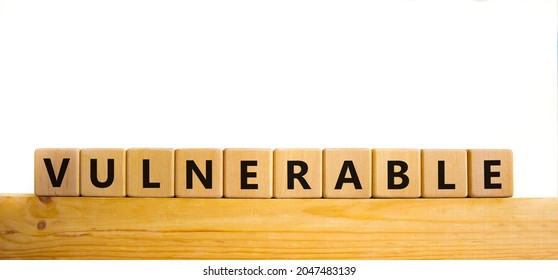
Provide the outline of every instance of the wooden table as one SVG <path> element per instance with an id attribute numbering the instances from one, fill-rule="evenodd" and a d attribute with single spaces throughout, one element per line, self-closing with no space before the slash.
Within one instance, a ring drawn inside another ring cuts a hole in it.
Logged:
<path id="1" fill-rule="evenodd" d="M 145 198 L 37 197 L 33 195 L 0 195 L 0 258 L 5 259 L 558 259 L 558 198 L 452 199 L 215 199 Z"/>

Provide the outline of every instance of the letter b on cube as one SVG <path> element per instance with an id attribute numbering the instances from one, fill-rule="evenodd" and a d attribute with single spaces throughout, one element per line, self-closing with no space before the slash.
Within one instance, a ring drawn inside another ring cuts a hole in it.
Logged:
<path id="1" fill-rule="evenodd" d="M 420 167 L 420 151 L 416 149 L 373 149 L 373 197 L 384 198 L 417 198 L 421 196 Z"/>

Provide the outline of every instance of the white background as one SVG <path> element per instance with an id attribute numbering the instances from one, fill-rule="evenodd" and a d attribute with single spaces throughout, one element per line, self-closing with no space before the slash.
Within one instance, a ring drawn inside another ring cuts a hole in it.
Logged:
<path id="1" fill-rule="evenodd" d="M 556 1 L 214 1 L 59 1 L 10 1 L 0 0 L 0 112 L 2 139 L 1 178 L 0 193 L 33 193 L 33 150 L 42 147 L 220 147 L 319 147 L 420 148 L 508 148 L 514 151 L 516 197 L 557 197 L 557 96 Z"/>
<path id="2" fill-rule="evenodd" d="M 33 150 L 42 147 L 220 147 L 256 147 L 483 148 L 510 148 L 515 152 L 515 197 L 557 197 L 557 96 L 556 1 L 309 1 L 305 0 L 259 1 L 122 1 L 84 0 L 14 1 L 0 0 L 0 128 L 2 140 L 0 167 L 0 193 L 33 193 Z"/>

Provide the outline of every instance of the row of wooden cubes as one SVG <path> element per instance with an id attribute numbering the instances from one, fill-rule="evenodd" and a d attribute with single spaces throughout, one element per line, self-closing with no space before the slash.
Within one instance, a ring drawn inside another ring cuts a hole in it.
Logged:
<path id="1" fill-rule="evenodd" d="M 171 197 L 284 198 L 394 198 L 444 197 L 510 197 L 513 193 L 513 163 L 511 150 L 430 150 L 406 149 L 264 149 L 176 149 L 133 148 L 133 149 L 36 149 L 35 154 L 35 194 L 40 196 Z"/>

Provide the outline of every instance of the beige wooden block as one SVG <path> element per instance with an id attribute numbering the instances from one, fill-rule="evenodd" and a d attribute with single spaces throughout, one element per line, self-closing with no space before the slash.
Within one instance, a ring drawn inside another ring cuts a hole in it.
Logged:
<path id="1" fill-rule="evenodd" d="M 382 198 L 417 198 L 421 196 L 420 161 L 420 151 L 417 149 L 373 149 L 373 197 Z"/>
<path id="2" fill-rule="evenodd" d="M 223 197 L 223 151 L 220 149 L 177 149 L 175 152 L 175 197 Z"/>
<path id="3" fill-rule="evenodd" d="M 468 159 L 468 165 L 469 197 L 509 197 L 513 196 L 513 155 L 511 150 L 490 150 L 474 149 L 467 151 Z"/>
<path id="4" fill-rule="evenodd" d="M 421 196 L 427 198 L 452 198 L 450 197 L 462 198 L 467 197 L 467 192 L 468 188 L 467 181 L 467 150 L 421 150 L 421 176 L 422 180 L 421 187 Z"/>
<path id="5" fill-rule="evenodd" d="M 323 198 L 371 198 L 371 163 L 371 149 L 323 149 Z"/>
<path id="6" fill-rule="evenodd" d="M 272 150 L 268 149 L 224 149 L 224 196 L 228 198 L 272 198 Z"/>
<path id="7" fill-rule="evenodd" d="M 274 167 L 273 175 L 274 179 L 273 190 L 275 198 L 322 198 L 322 154 L 321 149 L 275 149 L 273 155 Z"/>
<path id="8" fill-rule="evenodd" d="M 127 190 L 127 195 L 133 197 L 174 197 L 174 149 L 135 148 L 126 150 Z"/>
<path id="9" fill-rule="evenodd" d="M 122 197 L 126 196 L 126 151 L 123 149 L 81 149 L 80 154 L 80 178 L 81 196 Z"/>
<path id="10" fill-rule="evenodd" d="M 79 149 L 69 148 L 61 149 L 36 149 L 34 156 L 34 191 L 37 196 L 79 196 L 80 191 L 79 184 Z"/>

